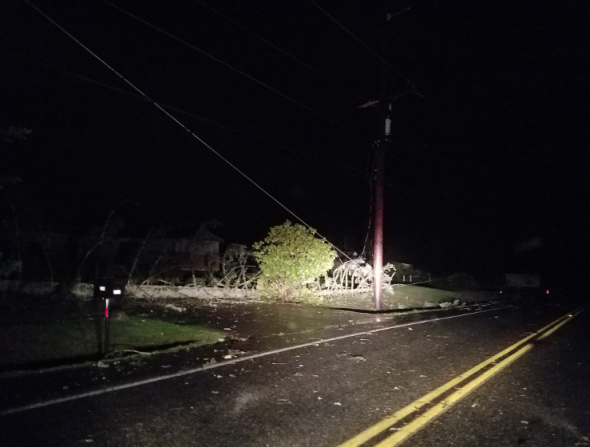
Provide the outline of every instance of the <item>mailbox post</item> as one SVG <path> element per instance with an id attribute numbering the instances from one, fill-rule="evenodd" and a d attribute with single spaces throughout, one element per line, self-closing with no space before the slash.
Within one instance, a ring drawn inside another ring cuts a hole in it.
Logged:
<path id="1" fill-rule="evenodd" d="M 108 279 L 97 279 L 94 284 L 94 299 L 99 305 L 101 316 L 99 316 L 99 322 L 102 322 L 103 332 L 101 352 L 106 355 L 109 349 L 110 323 L 110 305 L 114 302 L 120 301 L 123 297 L 124 291 L 123 285 L 118 283 L 112 279 L 106 278 Z"/>

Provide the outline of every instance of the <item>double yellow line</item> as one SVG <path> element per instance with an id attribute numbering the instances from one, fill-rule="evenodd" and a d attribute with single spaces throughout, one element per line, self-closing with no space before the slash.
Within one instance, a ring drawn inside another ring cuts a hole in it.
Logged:
<path id="1" fill-rule="evenodd" d="M 533 348 L 535 343 L 546 338 L 576 316 L 585 310 L 586 305 L 559 318 L 536 332 L 528 336 L 497 354 L 398 411 L 347 441 L 337 447 L 359 447 L 391 428 L 396 428 L 395 433 L 378 443 L 373 447 L 393 447 L 399 445 L 470 392 L 505 368 L 517 359 Z M 393 427 L 403 419 L 408 419 L 407 423 L 399 428 Z M 467 382 L 447 396 L 442 396 L 463 382 Z"/>

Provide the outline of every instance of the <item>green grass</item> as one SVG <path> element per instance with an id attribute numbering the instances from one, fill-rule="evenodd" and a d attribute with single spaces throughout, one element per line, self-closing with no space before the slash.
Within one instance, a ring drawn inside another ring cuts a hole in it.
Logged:
<path id="1" fill-rule="evenodd" d="M 498 299 L 498 293 L 493 291 L 463 290 L 448 290 L 422 286 L 410 285 L 406 286 L 396 285 L 394 288 L 394 293 L 384 293 L 384 301 L 393 309 L 402 307 L 413 308 L 430 307 L 444 303 L 449 303 L 457 300 L 464 303 L 468 303 Z"/>
<path id="2" fill-rule="evenodd" d="M 432 304 L 436 304 L 453 301 L 457 299 L 460 299 L 463 294 L 461 292 L 411 285 L 405 286 L 395 286 L 393 294 L 389 293 L 385 293 L 385 301 L 393 306 L 399 305 L 406 305 L 409 307 L 423 307 L 428 306 L 428 303 Z"/>
<path id="3" fill-rule="evenodd" d="M 17 365 L 55 361 L 91 356 L 98 353 L 100 345 L 98 341 L 100 332 L 95 321 L 83 320 L 61 322 L 56 324 L 27 324 L 8 326 L 0 326 L 0 365 Z M 110 351 L 126 349 L 151 350 L 183 343 L 190 343 L 196 346 L 214 343 L 227 335 L 223 332 L 194 325 L 178 325 L 161 321 L 131 317 L 124 321 L 111 321 L 110 344 Z"/>
<path id="4" fill-rule="evenodd" d="M 150 348 L 188 342 L 203 342 L 200 344 L 208 344 L 217 342 L 220 338 L 224 338 L 227 334 L 223 332 L 212 330 L 201 326 L 191 325 L 178 325 L 157 320 L 151 320 L 135 318 L 129 318 L 129 321 L 116 321 L 111 323 L 111 345 L 115 348 L 132 348 L 139 349 L 148 347 Z"/>
<path id="5" fill-rule="evenodd" d="M 392 293 L 387 291 L 383 295 L 383 310 L 419 309 L 433 307 L 437 307 L 442 303 L 450 303 L 458 300 L 464 303 L 468 303 L 480 301 L 485 301 L 498 298 L 497 293 L 493 292 L 471 291 L 462 291 L 446 290 L 413 285 L 395 285 Z M 327 305 L 331 307 L 338 307 L 369 310 L 373 308 L 373 291 L 356 294 L 338 294 L 328 295 L 313 304 Z"/>

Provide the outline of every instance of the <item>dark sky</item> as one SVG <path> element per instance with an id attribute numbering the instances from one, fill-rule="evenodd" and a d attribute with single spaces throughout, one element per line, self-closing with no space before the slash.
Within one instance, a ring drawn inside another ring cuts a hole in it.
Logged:
<path id="1" fill-rule="evenodd" d="M 211 1 L 112 1 L 116 5 L 195 47 L 191 48 L 99 0 L 64 2 L 37 0 L 32 2 L 154 100 L 162 104 L 185 125 L 323 235 L 342 245 L 347 239 L 360 251 L 369 220 L 371 148 L 381 129 L 378 109 L 358 109 L 361 104 L 414 87 L 420 92 L 394 102 L 392 142 L 387 155 L 385 240 L 391 257 L 399 253 L 434 269 L 478 271 L 539 270 L 566 277 L 584 269 L 589 248 L 587 232 L 589 121 L 590 17 L 583 1 L 373 1 Z M 111 209 L 124 200 L 135 202 L 119 208 L 128 232 L 141 234 L 153 225 L 173 225 L 193 231 L 200 222 L 218 218 L 225 226 L 217 231 L 225 239 L 249 243 L 264 236 L 270 226 L 295 219 L 162 113 L 24 1 L 10 1 L 0 17 L 0 125 L 24 126 L 34 131 L 27 142 L 2 147 L 2 170 L 21 176 L 23 183 L 10 192 L 40 226 L 58 231 L 99 226 Z M 323 12 L 319 6 L 353 34 L 354 38 Z M 399 13 L 387 25 L 385 13 Z"/>

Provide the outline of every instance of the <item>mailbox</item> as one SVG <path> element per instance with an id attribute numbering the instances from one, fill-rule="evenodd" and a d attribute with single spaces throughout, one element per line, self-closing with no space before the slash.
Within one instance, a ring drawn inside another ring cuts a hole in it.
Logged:
<path id="1" fill-rule="evenodd" d="M 112 279 L 97 279 L 94 283 L 94 296 L 95 300 L 106 300 L 104 299 L 114 300 L 118 301 L 122 299 L 124 294 L 124 283 L 120 281 L 116 281 Z"/>
<path id="2" fill-rule="evenodd" d="M 102 302 L 98 307 L 103 308 L 103 316 L 104 324 L 101 325 L 104 327 L 102 349 L 103 354 L 108 354 L 109 348 L 109 343 L 110 321 L 109 314 L 110 302 L 116 302 L 121 300 L 124 295 L 124 282 L 114 280 L 110 278 L 108 278 L 94 280 L 94 298 L 97 303 Z"/>

